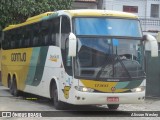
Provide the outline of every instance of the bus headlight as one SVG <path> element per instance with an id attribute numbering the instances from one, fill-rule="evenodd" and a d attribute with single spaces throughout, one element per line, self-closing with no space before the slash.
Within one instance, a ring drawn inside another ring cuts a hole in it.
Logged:
<path id="1" fill-rule="evenodd" d="M 75 89 L 82 92 L 94 92 L 94 89 L 85 87 L 83 86 L 75 86 Z"/>
<path id="2" fill-rule="evenodd" d="M 133 92 L 141 92 L 145 90 L 145 86 L 140 86 L 140 87 L 132 89 L 130 90 Z"/>

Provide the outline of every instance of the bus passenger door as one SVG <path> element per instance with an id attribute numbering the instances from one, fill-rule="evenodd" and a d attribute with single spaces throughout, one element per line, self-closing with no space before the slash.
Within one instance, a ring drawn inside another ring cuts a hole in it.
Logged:
<path id="1" fill-rule="evenodd" d="M 71 83 L 72 79 L 71 80 L 72 76 L 71 78 L 72 74 L 72 62 L 71 57 L 68 56 L 68 52 L 69 40 L 69 35 L 71 31 L 70 20 L 67 16 L 61 16 L 61 50 L 63 63 L 63 67 L 62 68 L 60 77 L 61 79 L 60 85 L 62 89 L 63 93 L 62 99 L 63 97 L 65 101 L 66 100 L 69 98 L 69 91 L 71 87 Z"/>

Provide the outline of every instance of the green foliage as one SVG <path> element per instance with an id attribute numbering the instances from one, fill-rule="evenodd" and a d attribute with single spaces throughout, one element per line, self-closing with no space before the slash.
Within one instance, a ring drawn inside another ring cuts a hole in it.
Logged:
<path id="1" fill-rule="evenodd" d="M 43 13 L 49 11 L 59 10 L 70 9 L 72 4 L 73 0 L 0 0 L 0 29 L 1 27 L 3 28 L 10 24 L 12 24 L 19 23 L 24 21 L 29 17 Z"/>

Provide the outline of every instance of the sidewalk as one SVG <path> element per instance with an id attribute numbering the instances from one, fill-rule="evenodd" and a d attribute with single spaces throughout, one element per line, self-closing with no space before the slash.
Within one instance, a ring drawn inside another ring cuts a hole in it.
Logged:
<path id="1" fill-rule="evenodd" d="M 148 98 L 147 96 L 144 102 L 145 103 L 139 104 L 126 104 L 120 105 L 120 110 L 127 111 L 160 111 L 160 106 L 159 108 L 160 104 L 160 98 L 154 98 L 150 97 Z"/>

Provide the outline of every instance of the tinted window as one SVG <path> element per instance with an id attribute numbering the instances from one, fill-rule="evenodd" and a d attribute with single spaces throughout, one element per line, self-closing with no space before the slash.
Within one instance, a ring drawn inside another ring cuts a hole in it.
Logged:
<path id="1" fill-rule="evenodd" d="M 17 28 L 10 30 L 4 32 L 4 39 L 2 45 L 3 43 L 3 49 L 14 49 L 19 48 L 36 47 L 42 46 L 55 45 L 59 45 L 59 32 L 60 22 L 60 18 L 58 17 L 59 18 L 54 18 L 49 20 L 45 20 L 40 22 L 25 26 Z"/>
<path id="2" fill-rule="evenodd" d="M 138 20 L 124 19 L 119 19 L 101 18 L 75 18 L 75 22 L 76 32 L 77 35 L 94 35 L 111 36 L 119 36 L 136 37 L 142 37 L 142 35 L 140 27 L 140 22 Z"/>

